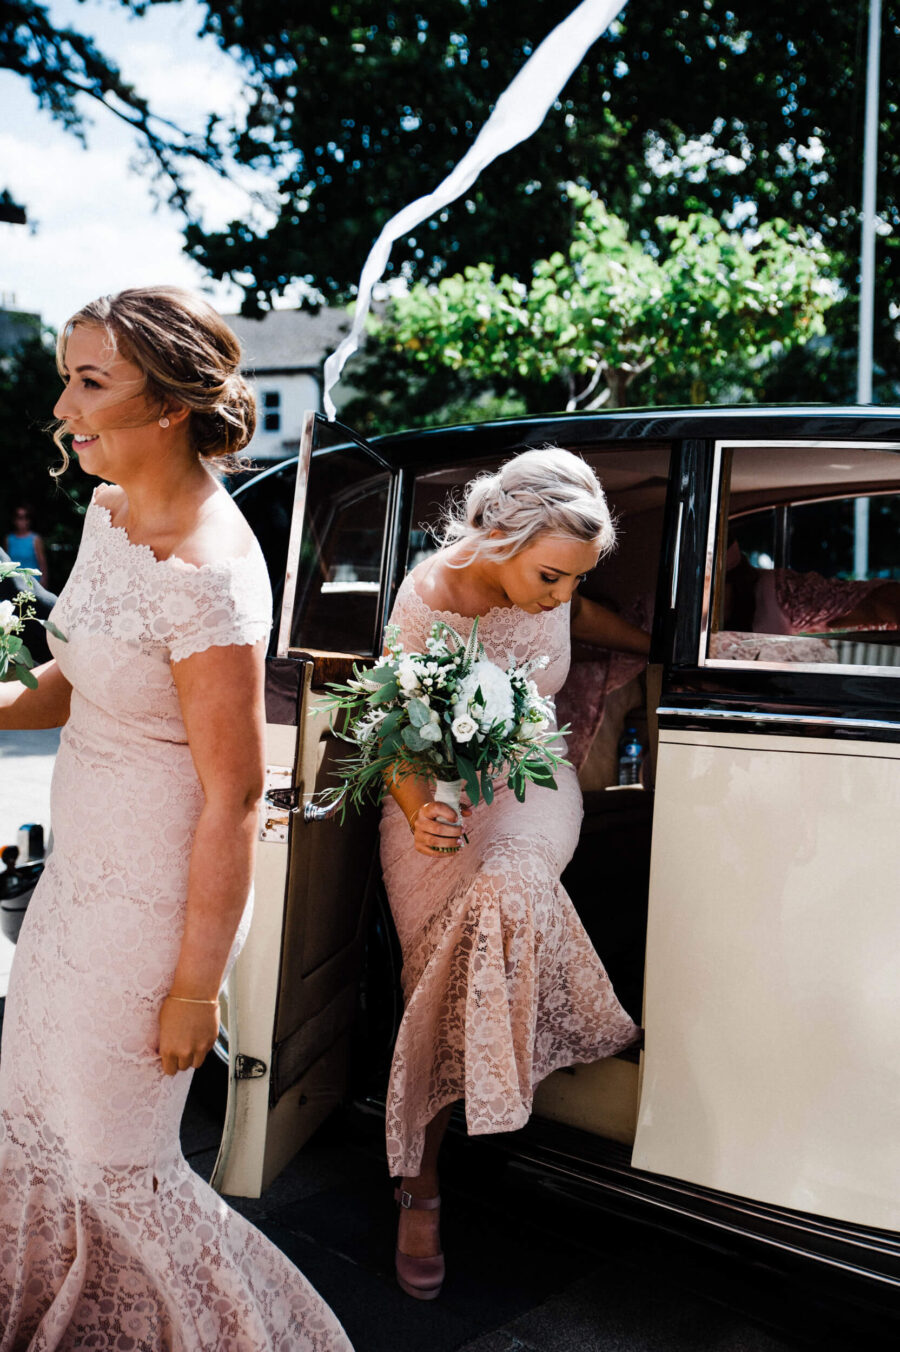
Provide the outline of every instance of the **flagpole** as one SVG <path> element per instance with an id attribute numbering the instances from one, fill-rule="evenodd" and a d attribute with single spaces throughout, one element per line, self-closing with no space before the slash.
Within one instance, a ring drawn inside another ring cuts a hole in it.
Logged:
<path id="1" fill-rule="evenodd" d="M 876 195 L 880 74 L 881 0 L 870 0 L 866 78 L 866 93 L 861 224 L 857 402 L 861 405 L 871 404 L 873 399 L 873 365 Z M 866 577 L 868 573 L 868 546 L 869 502 L 868 498 L 858 498 L 855 504 L 854 572 L 857 577 Z"/>

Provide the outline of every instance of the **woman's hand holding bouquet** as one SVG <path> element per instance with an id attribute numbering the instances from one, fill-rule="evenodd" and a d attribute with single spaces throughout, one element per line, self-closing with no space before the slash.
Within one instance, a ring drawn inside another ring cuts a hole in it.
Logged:
<path id="1" fill-rule="evenodd" d="M 565 762 L 554 747 L 560 734 L 553 726 L 553 703 L 540 695 L 531 675 L 546 659 L 504 669 L 486 658 L 478 637 L 476 618 L 468 642 L 444 622 L 435 622 L 423 653 L 406 653 L 395 631 L 388 630 L 387 654 L 375 668 L 354 671 L 354 679 L 343 685 L 333 685 L 329 710 L 344 710 L 348 716 L 338 734 L 356 749 L 339 763 L 339 784 L 325 792 L 329 800 L 360 807 L 367 799 L 379 800 L 385 788 L 411 778 L 435 785 L 434 800 L 448 805 L 460 821 L 460 795 L 464 788 L 473 805 L 493 800 L 495 780 L 503 778 L 521 802 L 529 782 L 556 789 L 554 771 Z M 442 852 L 433 843 L 422 852 Z M 455 852 L 456 840 L 444 852 Z"/>

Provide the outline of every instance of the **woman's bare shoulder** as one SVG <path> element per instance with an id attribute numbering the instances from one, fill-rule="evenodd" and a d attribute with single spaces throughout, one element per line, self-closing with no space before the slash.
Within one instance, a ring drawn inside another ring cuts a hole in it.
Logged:
<path id="1" fill-rule="evenodd" d="M 458 577 L 455 570 L 448 566 L 441 551 L 423 560 L 412 569 L 409 575 L 410 584 L 420 598 L 433 610 L 453 610 L 459 600 L 458 589 Z"/>

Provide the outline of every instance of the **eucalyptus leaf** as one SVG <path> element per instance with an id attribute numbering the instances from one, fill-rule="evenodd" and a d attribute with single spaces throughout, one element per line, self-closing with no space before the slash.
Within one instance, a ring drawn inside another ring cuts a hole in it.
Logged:
<path id="1" fill-rule="evenodd" d="M 68 642 L 67 638 L 51 620 L 37 620 L 47 631 L 59 640 L 63 642 Z"/>
<path id="2" fill-rule="evenodd" d="M 362 673 L 359 679 L 369 679 L 377 681 L 381 684 L 387 684 L 396 680 L 396 672 L 392 666 L 385 664 L 375 668 L 372 672 L 367 671 Z"/>
<path id="3" fill-rule="evenodd" d="M 403 741 L 408 748 L 413 751 L 420 752 L 426 749 L 428 745 L 421 736 L 417 729 L 412 726 L 407 726 L 403 728 L 401 735 Z"/>
<path id="4" fill-rule="evenodd" d="M 414 727 L 419 728 L 423 727 L 431 721 L 431 710 L 421 699 L 415 698 L 409 701 L 407 708 L 410 722 Z"/>
<path id="5" fill-rule="evenodd" d="M 383 745 L 383 739 L 395 731 L 403 716 L 403 709 L 397 709 L 388 713 L 382 721 L 379 729 Z"/>
<path id="6" fill-rule="evenodd" d="M 368 697 L 368 703 L 377 705 L 391 702 L 399 696 L 399 689 L 396 680 L 382 686 Z"/>
<path id="7" fill-rule="evenodd" d="M 28 668 L 23 666 L 17 666 L 15 669 L 17 678 L 28 688 L 34 690 L 38 689 L 38 682 L 36 678 Z"/>
<path id="8" fill-rule="evenodd" d="M 382 737 L 380 743 L 380 753 L 389 755 L 399 750 L 402 744 L 402 735 L 399 731 L 393 730 Z"/>
<path id="9" fill-rule="evenodd" d="M 475 765 L 466 757 L 456 754 L 456 765 L 461 778 L 465 781 L 466 789 L 473 806 L 478 804 L 481 796 L 477 771 Z"/>

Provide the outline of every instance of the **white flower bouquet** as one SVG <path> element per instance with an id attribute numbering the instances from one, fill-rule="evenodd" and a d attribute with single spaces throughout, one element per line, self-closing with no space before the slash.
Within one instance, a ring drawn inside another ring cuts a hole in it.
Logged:
<path id="1" fill-rule="evenodd" d="M 19 681 L 30 689 L 37 689 L 38 683 L 32 671 L 35 663 L 21 635 L 27 620 L 34 619 L 58 638 L 65 641 L 64 635 L 48 620 L 37 620 L 33 602 L 34 596 L 31 578 L 39 575 L 36 569 L 24 568 L 15 563 L 0 561 L 0 583 L 10 577 L 21 576 L 26 580 L 26 589 L 18 591 L 12 600 L 0 600 L 0 682 Z"/>
<path id="2" fill-rule="evenodd" d="M 387 784 L 412 777 L 435 782 L 435 799 L 449 804 L 459 816 L 460 794 L 464 787 L 473 805 L 494 800 L 493 782 L 503 777 L 521 802 L 528 782 L 555 789 L 554 771 L 566 763 L 556 749 L 560 732 L 553 727 L 553 702 L 541 696 L 530 674 L 547 663 L 546 657 L 504 670 L 486 657 L 478 636 L 476 618 L 468 642 L 444 622 L 435 622 L 423 653 L 405 653 L 395 628 L 387 632 L 387 655 L 373 669 L 354 669 L 354 680 L 329 686 L 333 696 L 326 709 L 346 711 L 346 720 L 337 734 L 355 747 L 354 753 L 339 762 L 339 783 L 325 791 L 327 799 L 359 807 L 368 799 L 379 800 Z"/>

